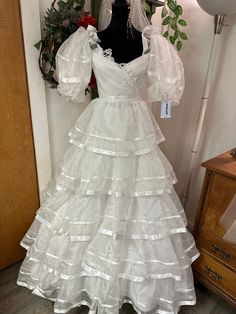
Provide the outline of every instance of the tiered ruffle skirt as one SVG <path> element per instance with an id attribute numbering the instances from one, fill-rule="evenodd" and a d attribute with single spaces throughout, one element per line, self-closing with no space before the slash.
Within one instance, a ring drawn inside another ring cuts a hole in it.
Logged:
<path id="1" fill-rule="evenodd" d="M 196 303 L 191 264 L 199 255 L 193 237 L 186 228 L 186 216 L 173 186 L 177 181 L 171 165 L 160 149 L 158 145 L 164 138 L 148 107 L 141 100 L 117 99 L 97 99 L 91 102 L 85 111 L 79 118 L 69 133 L 71 146 L 64 156 L 59 169 L 46 190 L 46 199 L 36 213 L 35 219 L 21 242 L 27 253 L 18 276 L 17 283 L 30 289 L 35 294 L 55 302 L 54 309 L 55 313 L 65 313 L 75 306 L 86 305 L 90 308 L 89 314 L 117 314 L 123 303 L 131 303 L 138 313 L 177 313 L 181 305 L 192 305 Z"/>

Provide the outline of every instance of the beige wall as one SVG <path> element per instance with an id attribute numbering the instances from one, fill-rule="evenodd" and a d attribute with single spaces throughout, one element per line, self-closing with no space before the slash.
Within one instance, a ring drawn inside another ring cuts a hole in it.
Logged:
<path id="1" fill-rule="evenodd" d="M 202 11 L 198 6 L 196 0 L 178 0 L 183 4 L 185 17 L 188 21 L 187 33 L 190 39 L 185 44 L 180 54 L 184 64 L 186 77 L 186 85 L 181 104 L 177 107 L 173 109 L 173 118 L 164 120 L 159 119 L 159 109 L 157 105 L 154 110 L 159 124 L 167 140 L 160 146 L 172 164 L 179 181 L 175 187 L 179 195 L 181 194 L 186 174 L 186 165 L 189 160 L 191 147 L 199 109 L 213 33 L 213 18 Z M 235 56 L 236 48 L 236 17 L 234 16 L 229 21 L 230 26 L 226 27 L 222 36 L 217 62 L 216 70 L 214 74 L 213 86 L 207 111 L 201 143 L 201 147 L 198 153 L 198 164 L 195 170 L 191 190 L 189 204 L 186 210 L 190 224 L 193 223 L 198 201 L 202 181 L 203 171 L 199 165 L 203 161 L 229 149 L 236 146 L 236 89 L 235 84 L 236 72 L 236 60 Z M 67 102 L 56 93 L 56 91 L 49 89 L 46 85 L 46 94 L 49 122 L 49 126 L 53 171 L 57 167 L 61 159 L 69 145 L 67 139 L 67 133 L 74 122 L 83 110 L 85 106 Z M 40 0 L 41 22 L 45 11 L 50 4 L 52 0 Z M 153 19 L 154 24 L 159 24 L 159 13 L 158 11 Z"/>
<path id="2" fill-rule="evenodd" d="M 180 54 L 185 67 L 186 85 L 181 104 L 173 110 L 173 118 L 170 120 L 160 120 L 156 114 L 159 123 L 166 137 L 166 140 L 161 147 L 173 165 L 179 181 L 175 188 L 180 196 L 183 189 L 186 173 L 186 166 L 189 160 L 190 156 L 191 147 L 196 126 L 199 109 L 210 51 L 213 33 L 213 18 L 200 9 L 196 0 L 178 0 L 184 6 L 184 15 L 188 22 L 187 30 L 189 39 L 185 44 Z M 236 50 L 236 16 L 232 16 L 228 21 L 229 26 L 226 26 L 222 34 L 214 74 L 211 93 L 205 120 L 204 125 L 200 148 L 197 155 L 198 162 L 194 172 L 193 180 L 191 185 L 189 202 L 186 211 L 190 224 L 193 224 L 203 178 L 204 171 L 200 166 L 201 162 L 236 146 L 236 60 L 235 56 Z M 159 24 L 159 11 L 154 17 L 153 23 Z"/>
<path id="3" fill-rule="evenodd" d="M 48 87 L 48 84 L 45 84 L 46 92 L 46 97 L 48 114 L 48 118 L 49 132 L 51 152 L 52 164 L 52 171 L 54 174 L 57 167 L 58 167 L 62 159 L 65 152 L 69 147 L 68 137 L 68 133 L 70 129 L 75 122 L 78 117 L 83 111 L 85 108 L 86 104 L 77 104 L 73 102 L 68 102 L 62 97 L 57 93 L 57 91 Z M 52 2 L 51 0 L 39 0 L 41 20 L 41 24 L 43 28 L 43 25 L 45 12 Z M 91 1 L 87 1 L 88 4 Z"/>

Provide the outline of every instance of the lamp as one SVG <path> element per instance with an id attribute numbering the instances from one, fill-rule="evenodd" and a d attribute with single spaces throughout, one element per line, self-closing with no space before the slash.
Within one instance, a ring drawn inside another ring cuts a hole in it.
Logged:
<path id="1" fill-rule="evenodd" d="M 227 15 L 231 15 L 235 13 L 236 13 L 236 1 L 234 0 L 197 0 L 197 1 L 199 5 L 203 10 L 209 14 L 215 16 L 213 15 L 223 14 L 227 16 Z"/>
<path id="2" fill-rule="evenodd" d="M 214 16 L 214 21 L 215 25 L 214 34 L 208 66 L 205 82 L 198 119 L 197 126 L 191 151 L 190 159 L 187 171 L 187 176 L 185 184 L 184 189 L 181 195 L 181 200 L 184 207 L 186 208 L 187 203 L 189 194 L 189 190 L 191 182 L 193 170 L 195 168 L 196 160 L 196 156 L 198 151 L 201 134 L 208 102 L 212 79 L 212 76 L 214 68 L 216 57 L 220 36 L 222 32 L 227 17 L 232 14 L 236 13 L 236 0 L 197 0 L 198 4 L 203 10 L 209 14 Z"/>

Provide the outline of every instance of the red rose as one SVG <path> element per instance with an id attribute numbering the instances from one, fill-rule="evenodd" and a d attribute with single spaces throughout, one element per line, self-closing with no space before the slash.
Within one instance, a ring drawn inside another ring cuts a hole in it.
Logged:
<path id="1" fill-rule="evenodd" d="M 89 85 L 90 88 L 96 88 L 97 84 L 96 79 L 94 73 L 92 73 L 91 79 Z"/>
<path id="2" fill-rule="evenodd" d="M 77 22 L 78 27 L 82 27 L 81 26 L 86 28 L 86 21 L 84 17 L 82 18 L 80 18 Z"/>
<path id="3" fill-rule="evenodd" d="M 77 22 L 78 27 L 82 27 L 81 26 L 85 28 L 87 28 L 89 24 L 90 25 L 95 26 L 96 24 L 96 18 L 90 15 L 89 16 L 85 16 L 80 18 Z"/>
<path id="4" fill-rule="evenodd" d="M 91 16 L 87 16 L 86 18 L 89 26 L 90 25 L 95 26 L 96 24 L 96 18 L 95 17 L 90 15 Z"/>

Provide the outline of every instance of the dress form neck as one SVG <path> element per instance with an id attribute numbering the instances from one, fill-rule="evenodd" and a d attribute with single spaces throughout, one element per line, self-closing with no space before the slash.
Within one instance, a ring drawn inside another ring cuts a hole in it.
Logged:
<path id="1" fill-rule="evenodd" d="M 115 30 L 117 31 L 117 35 L 119 34 L 122 36 L 118 36 L 124 38 L 124 35 L 128 35 L 129 36 L 131 34 L 127 34 L 128 28 L 128 21 L 130 10 L 128 5 L 127 4 L 119 5 L 115 3 L 112 6 L 112 17 L 110 25 L 108 27 L 112 28 L 115 32 Z"/>
<path id="2" fill-rule="evenodd" d="M 127 63 L 142 55 L 143 49 L 142 40 L 142 36 L 141 32 L 137 31 L 131 24 L 130 27 L 128 21 L 130 9 L 126 1 L 116 0 L 112 6 L 112 17 L 111 22 L 108 27 L 104 30 L 98 33 L 98 35 L 101 41 L 100 45 L 104 49 L 110 48 L 112 51 L 112 55 L 117 63 Z"/>

